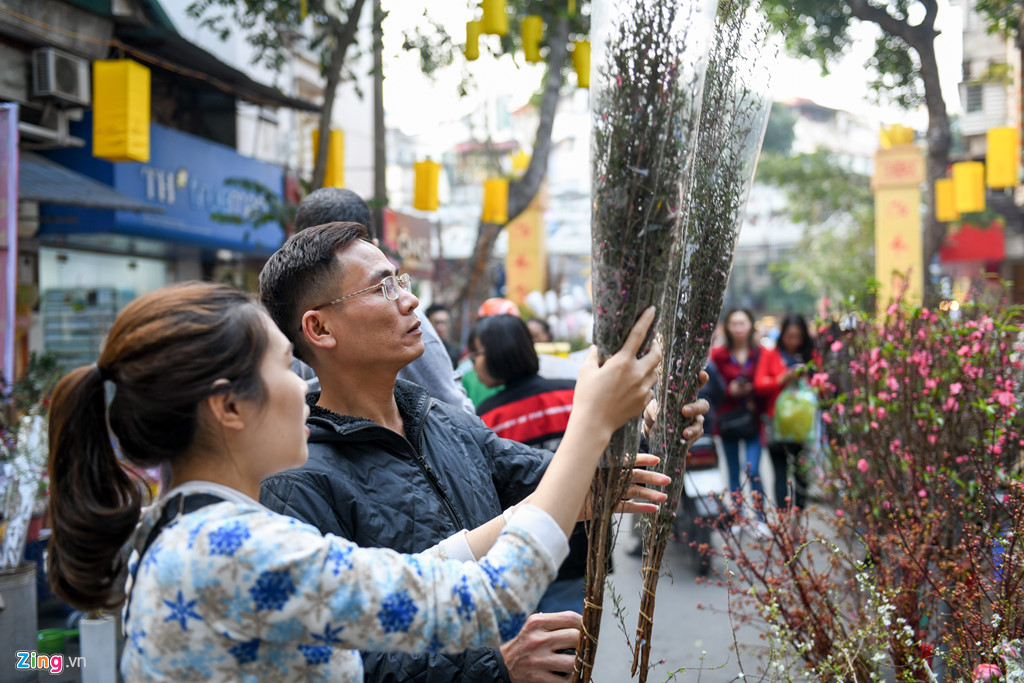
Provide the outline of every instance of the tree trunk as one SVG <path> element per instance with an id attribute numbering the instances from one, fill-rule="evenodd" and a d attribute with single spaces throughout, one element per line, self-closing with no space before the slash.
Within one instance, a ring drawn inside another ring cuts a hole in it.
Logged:
<path id="1" fill-rule="evenodd" d="M 372 205 L 377 236 L 382 238 L 383 224 L 383 211 L 388 202 L 386 184 L 386 146 L 383 97 L 382 41 L 382 21 L 385 15 L 382 13 L 380 0 L 373 0 L 373 17 L 374 103 L 374 195 Z"/>
<path id="2" fill-rule="evenodd" d="M 938 289 L 933 283 L 928 270 L 932 260 L 936 258 L 946 236 L 947 224 L 936 220 L 934 208 L 934 193 L 935 181 L 946 175 L 951 143 L 950 125 L 940 87 L 933 40 L 929 39 L 919 46 L 915 45 L 922 63 L 921 76 L 925 83 L 926 103 L 928 114 L 926 172 L 928 211 L 924 221 L 923 245 L 924 257 L 924 301 L 926 305 L 935 305 L 939 297 Z"/>
<path id="3" fill-rule="evenodd" d="M 355 42 L 358 30 L 358 23 L 365 0 L 355 0 L 348 13 L 344 25 L 332 17 L 329 22 L 329 28 L 335 44 L 325 74 L 326 80 L 324 92 L 324 101 L 321 111 L 319 126 L 319 138 L 312 181 L 312 189 L 322 188 L 326 172 L 327 154 L 335 95 L 340 82 L 348 48 Z"/>
<path id="4" fill-rule="evenodd" d="M 926 11 L 924 19 L 916 25 L 896 19 L 884 8 L 873 5 L 867 0 L 847 0 L 854 17 L 875 23 L 886 33 L 899 37 L 918 54 L 920 61 L 920 75 L 924 84 L 925 100 L 929 118 L 927 134 L 926 181 L 927 213 L 924 219 L 923 244 L 923 262 L 924 300 L 926 304 L 934 304 L 939 295 L 931 281 L 929 267 L 932 260 L 937 254 L 946 234 L 946 225 L 936 220 L 934 209 L 934 181 L 945 176 L 951 142 L 950 125 L 940 85 L 938 69 L 934 49 L 934 40 L 937 35 L 934 26 L 938 9 L 937 0 L 920 0 Z"/>
<path id="5" fill-rule="evenodd" d="M 545 76 L 541 105 L 540 118 L 529 165 L 523 177 L 509 184 L 508 216 L 510 220 L 519 215 L 534 199 L 546 175 L 551 145 L 551 134 L 563 79 L 563 71 L 568 55 L 568 19 L 560 16 L 552 25 L 548 40 L 548 70 Z M 471 319 L 475 317 L 476 308 L 486 297 L 487 291 L 486 272 L 495 242 L 506 224 L 491 224 L 480 221 L 473 253 L 455 280 L 462 283 L 459 289 L 458 300 L 468 307 Z M 460 329 L 454 331 L 460 339 L 462 333 Z M 461 316 L 457 316 L 456 324 L 461 323 Z"/>

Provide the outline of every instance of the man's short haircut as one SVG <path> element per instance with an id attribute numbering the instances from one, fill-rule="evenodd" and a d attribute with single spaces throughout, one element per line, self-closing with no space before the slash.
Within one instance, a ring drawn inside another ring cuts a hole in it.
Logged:
<path id="1" fill-rule="evenodd" d="M 526 325 L 519 317 L 507 314 L 502 314 L 479 319 L 470 339 L 471 348 L 484 351 L 484 360 L 487 371 L 492 377 L 506 383 L 536 374 L 539 370 L 539 362 L 530 333 Z"/>
<path id="2" fill-rule="evenodd" d="M 260 300 L 275 323 L 293 344 L 295 356 L 308 363 L 311 354 L 301 329 L 301 319 L 304 313 L 312 307 L 330 300 L 341 294 L 333 289 L 343 274 L 335 254 L 358 239 L 368 240 L 367 230 L 362 224 L 351 222 L 334 222 L 313 227 L 294 234 L 270 257 L 259 276 Z"/>
<path id="3" fill-rule="evenodd" d="M 308 194 L 300 203 L 294 221 L 294 228 L 297 233 L 308 228 L 333 222 L 352 222 L 361 224 L 366 228 L 369 240 L 376 237 L 371 212 L 365 201 L 356 193 L 345 188 L 325 187 Z"/>
<path id="4" fill-rule="evenodd" d="M 428 319 L 435 313 L 441 311 L 450 313 L 450 309 L 446 305 L 439 303 L 434 303 L 427 307 L 424 314 Z"/>

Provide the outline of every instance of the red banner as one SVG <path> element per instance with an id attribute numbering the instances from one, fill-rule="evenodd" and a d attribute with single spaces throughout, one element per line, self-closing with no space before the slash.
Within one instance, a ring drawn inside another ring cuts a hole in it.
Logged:
<path id="1" fill-rule="evenodd" d="M 1005 235 L 1003 223 L 996 221 L 987 227 L 981 227 L 964 223 L 958 231 L 948 235 L 940 249 L 940 260 L 945 263 L 980 261 L 1001 261 L 1005 259 Z"/>

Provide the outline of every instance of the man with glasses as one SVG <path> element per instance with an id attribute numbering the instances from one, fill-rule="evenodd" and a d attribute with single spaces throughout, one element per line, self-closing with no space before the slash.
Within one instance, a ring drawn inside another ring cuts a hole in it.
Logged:
<path id="1" fill-rule="evenodd" d="M 413 382 L 423 387 L 435 398 L 460 408 L 475 416 L 475 409 L 460 381 L 453 372 L 449 353 L 444 341 L 435 330 L 428 316 L 422 314 L 420 318 L 424 351 L 422 355 L 399 372 L 399 378 Z M 299 204 L 294 223 L 295 231 L 333 222 L 354 222 L 363 225 L 367 231 L 371 242 L 378 246 L 371 213 L 367 204 L 359 195 L 349 189 L 328 187 L 316 190 L 305 197 Z M 312 370 L 300 361 L 296 361 L 293 368 L 310 384 L 310 390 L 320 391 L 319 382 Z"/>
<path id="2" fill-rule="evenodd" d="M 366 230 L 356 223 L 333 223 L 296 232 L 268 261 L 260 276 L 260 297 L 274 321 L 294 344 L 294 354 L 312 366 L 321 380 L 321 392 L 309 393 L 309 456 L 304 466 L 268 477 L 262 484 L 260 499 L 265 506 L 367 547 L 384 547 L 415 554 L 440 543 L 451 558 L 475 559 L 460 532 L 493 520 L 533 492 L 552 454 L 499 438 L 476 417 L 432 398 L 423 388 L 397 378 L 399 371 L 423 353 L 422 333 L 408 276 L 398 274 L 382 252 L 367 240 Z M 551 672 L 571 673 L 575 656 L 559 652 L 575 647 L 581 626 L 579 614 L 565 612 L 529 616 L 518 636 L 497 650 L 479 649 L 456 655 L 413 655 L 364 652 L 365 681 L 502 681 L 557 680 Z M 655 501 L 664 496 L 647 488 L 641 498 Z M 689 408 L 693 415 L 707 411 L 706 404 Z M 700 432 L 699 424 L 688 436 L 696 439 Z"/>

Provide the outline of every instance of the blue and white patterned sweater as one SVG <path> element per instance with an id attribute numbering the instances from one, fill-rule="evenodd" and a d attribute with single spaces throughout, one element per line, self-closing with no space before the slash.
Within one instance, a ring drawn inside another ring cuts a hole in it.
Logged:
<path id="1" fill-rule="evenodd" d="M 410 557 L 385 549 L 364 549 L 336 536 L 322 536 L 314 527 L 270 511 L 237 491 L 204 485 L 200 490 L 232 493 L 227 500 L 179 517 L 160 532 L 140 564 L 137 550 L 131 557 L 125 645 L 120 666 L 125 681 L 362 681 L 362 664 L 358 650 L 457 651 L 472 647 L 494 647 L 516 635 L 536 605 L 568 549 L 563 536 L 548 548 L 541 539 L 550 537 L 552 519 L 537 508 L 522 505 L 489 553 L 477 563 L 441 559 L 436 548 Z M 131 545 L 140 548 L 159 517 L 161 504 L 146 510 Z"/>

